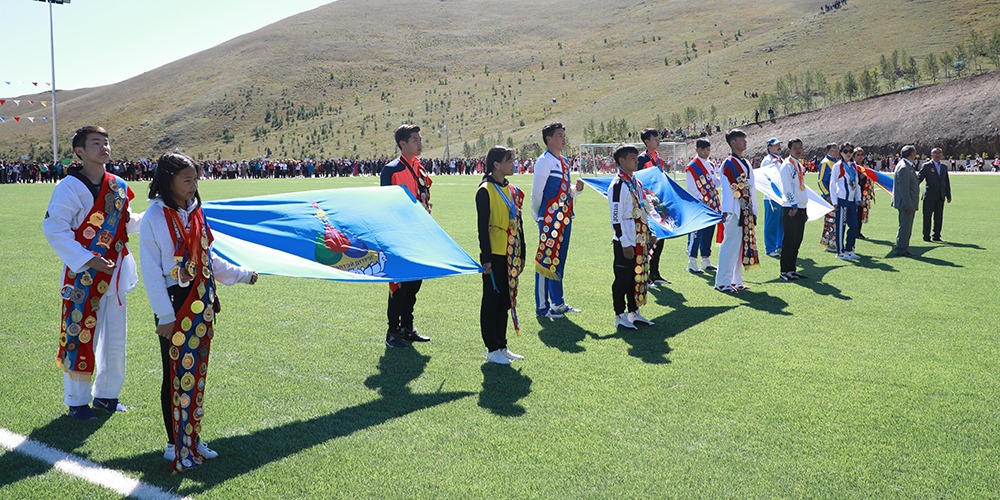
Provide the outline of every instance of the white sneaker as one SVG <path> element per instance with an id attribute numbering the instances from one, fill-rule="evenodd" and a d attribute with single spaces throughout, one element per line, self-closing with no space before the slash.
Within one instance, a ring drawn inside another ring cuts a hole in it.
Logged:
<path id="1" fill-rule="evenodd" d="M 524 356 L 511 352 L 508 348 L 505 348 L 501 349 L 502 354 L 512 361 L 515 360 L 524 360 L 525 358 Z"/>
<path id="2" fill-rule="evenodd" d="M 852 251 L 846 253 L 852 260 L 859 260 L 860 258 L 860 256 L 854 252 Z"/>
<path id="3" fill-rule="evenodd" d="M 836 255 L 838 259 L 846 261 L 850 261 L 854 260 L 849 256 L 849 254 L 844 253 L 840 253 Z"/>
<path id="4" fill-rule="evenodd" d="M 502 348 L 497 350 L 488 352 L 486 356 L 486 361 L 489 362 L 503 365 L 507 365 L 511 364 L 511 359 L 504 355 Z"/>
<path id="5" fill-rule="evenodd" d="M 623 313 L 615 316 L 615 324 L 616 328 L 624 328 L 634 330 L 639 329 L 630 321 L 628 313 Z"/>
<path id="6" fill-rule="evenodd" d="M 565 304 L 554 305 L 551 310 L 559 314 L 576 313 L 580 313 L 581 310 L 568 305 L 569 304 L 563 303 Z"/>
<path id="7" fill-rule="evenodd" d="M 537 315 L 540 317 L 552 319 L 561 318 L 565 316 L 554 309 L 550 308 L 551 309 L 546 310 L 544 314 Z"/>
<path id="8" fill-rule="evenodd" d="M 208 447 L 207 443 L 203 441 L 200 441 L 197 447 L 199 455 L 207 459 L 213 459 L 218 457 L 218 453 Z"/>
<path id="9" fill-rule="evenodd" d="M 198 447 L 198 454 L 207 459 L 213 459 L 218 457 L 218 453 L 208 447 L 208 445 L 204 442 L 199 442 Z M 163 455 L 164 460 L 173 461 L 176 455 L 176 450 L 174 445 L 168 444 Z"/>
<path id="10" fill-rule="evenodd" d="M 628 318 L 633 325 L 637 323 L 641 323 L 648 326 L 652 326 L 656 323 L 642 316 L 639 310 L 637 310 L 631 313 L 628 313 Z"/>
<path id="11" fill-rule="evenodd" d="M 712 271 L 717 270 L 717 267 L 711 264 L 709 259 L 705 258 L 707 259 L 703 259 L 701 263 L 701 267 L 706 271 Z"/>

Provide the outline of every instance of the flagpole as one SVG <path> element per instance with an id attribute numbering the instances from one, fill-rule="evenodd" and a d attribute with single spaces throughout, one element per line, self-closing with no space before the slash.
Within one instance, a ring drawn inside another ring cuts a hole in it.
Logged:
<path id="1" fill-rule="evenodd" d="M 56 85 L 55 72 L 54 49 L 54 40 L 53 5 L 53 0 L 48 0 L 50 23 L 50 53 L 52 80 L 51 90 L 52 110 L 52 126 L 53 148 L 53 162 L 52 169 L 56 169 L 59 161 L 58 156 L 57 120 L 56 105 Z"/>

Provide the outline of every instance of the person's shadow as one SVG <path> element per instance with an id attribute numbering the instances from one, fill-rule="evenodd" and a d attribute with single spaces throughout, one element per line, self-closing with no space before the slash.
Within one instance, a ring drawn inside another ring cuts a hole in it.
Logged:
<path id="1" fill-rule="evenodd" d="M 828 272 L 836 267 L 832 266 L 819 266 L 814 260 L 807 258 L 800 258 L 798 261 L 802 269 L 802 274 L 808 277 L 790 282 L 796 285 L 808 288 L 818 295 L 830 296 L 842 300 L 851 300 L 851 297 L 846 295 L 837 287 L 823 281 L 823 279 Z"/>
<path id="2" fill-rule="evenodd" d="M 918 261 L 937 266 L 959 268 L 963 268 L 964 266 L 948 261 L 927 256 L 926 254 L 934 249 L 933 247 L 928 248 L 924 247 L 919 248 L 915 247 L 911 247 L 912 259 Z"/>
<path id="3" fill-rule="evenodd" d="M 424 409 L 451 402 L 475 394 L 467 391 L 414 394 L 407 384 L 420 376 L 430 358 L 413 349 L 399 348 L 387 348 L 378 365 L 379 372 L 365 380 L 365 386 L 377 391 L 381 398 L 372 401 L 306 420 L 260 430 L 253 433 L 211 440 L 212 448 L 226 455 L 225 460 L 213 461 L 182 474 L 171 474 L 159 451 L 104 462 L 104 466 L 138 474 L 143 481 L 182 495 L 190 495 L 204 492 L 224 482 L 333 439 L 348 436 Z M 178 491 L 183 478 L 190 480 L 182 490 Z"/>
<path id="4" fill-rule="evenodd" d="M 736 308 L 738 306 L 712 306 L 690 307 L 685 306 L 686 299 L 682 294 L 664 286 L 649 290 L 647 298 L 655 300 L 657 304 L 673 308 L 673 311 L 653 319 L 654 326 L 640 326 L 638 331 L 622 329 L 618 329 L 615 333 L 603 336 L 593 336 L 599 340 L 619 338 L 629 344 L 628 354 L 650 364 L 665 364 L 670 363 L 668 356 L 672 350 L 668 341 L 679 334 L 716 316 Z"/>
<path id="5" fill-rule="evenodd" d="M 27 437 L 31 440 L 82 458 L 87 459 L 87 455 L 80 453 L 78 449 L 111 418 L 115 418 L 100 410 L 96 410 L 99 419 L 87 421 L 76 420 L 66 415 L 59 416 L 44 426 L 33 430 Z M 9 452 L 0 457 L 0 479 L 0 488 L 28 478 L 45 474 L 52 470 L 52 465 L 40 460 L 30 459 L 25 455 L 17 452 L 15 447 L 14 452 Z"/>
<path id="6" fill-rule="evenodd" d="M 478 404 L 481 407 L 490 411 L 496 415 L 508 417 L 517 417 L 526 414 L 526 409 L 517 402 L 531 393 L 531 377 L 522 374 L 520 370 L 516 370 L 509 365 L 503 365 L 492 363 L 486 363 L 482 366 L 483 382 Z"/>
<path id="7" fill-rule="evenodd" d="M 940 242 L 939 244 L 943 246 L 947 246 L 966 249 L 983 250 L 987 249 L 983 247 L 975 244 L 969 244 L 953 242 Z"/>
<path id="8" fill-rule="evenodd" d="M 566 317 L 553 319 L 541 317 L 536 315 L 536 319 L 540 327 L 538 334 L 538 338 L 546 345 L 567 353 L 579 353 L 586 350 L 581 344 L 590 333 L 571 321 Z"/>

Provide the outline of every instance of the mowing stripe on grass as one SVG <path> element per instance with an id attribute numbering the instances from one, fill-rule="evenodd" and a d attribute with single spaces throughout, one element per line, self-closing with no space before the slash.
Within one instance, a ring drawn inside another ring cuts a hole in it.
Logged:
<path id="1" fill-rule="evenodd" d="M 110 489 L 124 495 L 142 499 L 177 499 L 182 498 L 154 486 L 149 485 L 128 477 L 118 471 L 104 468 L 97 464 L 71 455 L 31 440 L 26 437 L 12 432 L 4 428 L 0 428 L 0 445 L 13 451 L 19 452 L 52 465 L 58 470 Z"/>

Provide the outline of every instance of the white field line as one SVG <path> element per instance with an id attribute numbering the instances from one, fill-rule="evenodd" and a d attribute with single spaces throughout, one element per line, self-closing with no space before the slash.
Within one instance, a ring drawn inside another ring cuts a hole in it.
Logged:
<path id="1" fill-rule="evenodd" d="M 56 469 L 94 484 L 108 488 L 120 494 L 141 499 L 155 499 L 172 500 L 182 498 L 159 488 L 128 477 L 116 470 L 104 468 L 97 464 L 52 448 L 21 435 L 12 432 L 4 428 L 0 428 L 0 446 L 21 453 L 50 464 Z"/>

